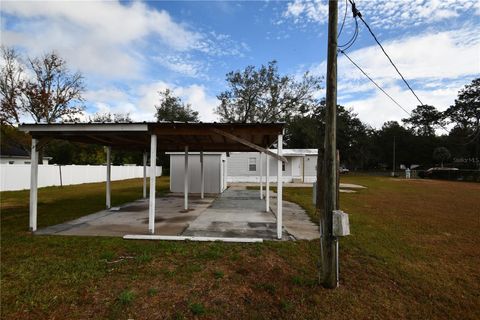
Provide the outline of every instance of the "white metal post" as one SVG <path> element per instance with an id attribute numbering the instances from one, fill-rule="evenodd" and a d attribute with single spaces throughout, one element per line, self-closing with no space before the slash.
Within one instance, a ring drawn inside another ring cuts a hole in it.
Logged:
<path id="1" fill-rule="evenodd" d="M 37 192 L 38 170 L 38 158 L 37 143 L 37 139 L 32 138 L 31 151 L 31 168 L 30 191 L 30 202 L 29 215 L 30 213 L 29 225 L 30 231 L 34 232 L 37 228 Z"/>
<path id="2" fill-rule="evenodd" d="M 106 172 L 106 207 L 107 209 L 111 208 L 111 147 L 107 145 L 106 150 L 107 165 Z"/>
<path id="3" fill-rule="evenodd" d="M 148 156 L 146 151 L 144 151 L 143 154 L 143 197 L 145 200 L 147 193 L 147 168 L 146 170 L 147 162 L 147 158 Z"/>
<path id="4" fill-rule="evenodd" d="M 269 163 L 270 161 L 269 156 L 270 155 L 266 154 L 266 193 L 265 197 L 266 201 L 266 212 L 269 212 L 270 210 L 270 206 L 269 202 L 270 202 L 269 196 L 270 186 L 270 178 Z"/>
<path id="5" fill-rule="evenodd" d="M 201 151 L 200 154 L 200 163 L 201 169 L 200 167 L 201 181 L 201 199 L 204 199 L 204 158 L 203 151 Z"/>
<path id="6" fill-rule="evenodd" d="M 224 170 L 223 171 L 223 183 L 224 189 L 227 189 L 227 160 L 224 160 L 223 163 Z"/>
<path id="7" fill-rule="evenodd" d="M 150 175 L 149 210 L 149 232 L 154 235 L 155 221 L 155 208 L 156 186 L 156 168 L 157 146 L 157 136 L 154 134 L 151 135 L 150 158 Z"/>
<path id="8" fill-rule="evenodd" d="M 189 180 L 188 173 L 188 146 L 185 146 L 185 155 L 184 174 L 184 209 L 187 210 L 188 210 L 188 194 L 189 190 L 188 185 Z"/>
<path id="9" fill-rule="evenodd" d="M 260 168 L 260 199 L 263 199 L 263 161 L 262 163 L 263 157 L 263 152 L 260 152 L 260 164 L 259 162 Z"/>
<path id="10" fill-rule="evenodd" d="M 282 161 L 278 159 L 277 164 L 277 235 L 278 239 L 282 239 L 282 200 L 283 192 L 282 169 Z M 281 134 L 279 135 L 278 136 L 278 145 L 277 152 L 280 157 L 282 154 L 283 135 Z"/>

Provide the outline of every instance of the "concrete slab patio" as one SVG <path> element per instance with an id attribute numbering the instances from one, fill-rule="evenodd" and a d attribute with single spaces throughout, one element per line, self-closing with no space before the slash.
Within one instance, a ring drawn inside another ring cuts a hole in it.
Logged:
<path id="1" fill-rule="evenodd" d="M 209 197 L 204 199 L 194 196 L 190 196 L 189 211 L 183 210 L 183 198 L 176 195 L 170 195 L 156 199 L 155 235 L 179 236 L 245 238 L 260 238 L 270 240 L 277 239 L 274 201 L 270 201 L 273 211 L 265 212 L 265 200 L 259 199 L 259 192 L 254 190 L 246 190 L 242 187 L 231 187 L 217 197 Z M 109 210 L 105 210 L 64 223 L 37 230 L 35 234 L 92 236 L 123 236 L 128 234 L 148 235 L 148 199 L 141 199 Z M 302 208 L 295 204 L 284 200 L 284 227 L 282 239 L 285 240 L 318 238 L 318 226 L 312 223 Z"/>

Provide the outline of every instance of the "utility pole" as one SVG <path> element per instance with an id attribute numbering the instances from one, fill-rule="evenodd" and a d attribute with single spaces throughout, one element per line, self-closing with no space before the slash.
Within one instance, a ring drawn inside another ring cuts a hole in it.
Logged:
<path id="1" fill-rule="evenodd" d="M 393 138 L 393 160 L 392 173 L 392 177 L 395 177 L 395 163 L 396 153 L 395 155 L 396 151 L 396 146 L 395 135 Z"/>
<path id="2" fill-rule="evenodd" d="M 338 276 L 337 272 L 338 264 L 337 238 L 333 233 L 333 210 L 337 210 L 337 175 L 336 124 L 337 92 L 337 34 L 338 12 L 338 0 L 329 0 L 328 40 L 327 70 L 326 89 L 326 114 L 323 171 L 324 205 L 323 211 L 319 209 L 320 215 L 321 264 L 320 281 L 323 286 L 327 288 L 336 288 L 338 285 Z"/>

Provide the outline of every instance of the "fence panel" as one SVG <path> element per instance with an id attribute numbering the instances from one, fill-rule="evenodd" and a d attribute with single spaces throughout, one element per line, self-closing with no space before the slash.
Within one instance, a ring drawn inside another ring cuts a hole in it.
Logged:
<path id="1" fill-rule="evenodd" d="M 38 165 L 38 187 L 69 185 L 97 182 L 102 182 L 106 181 L 106 166 L 102 165 L 67 165 L 63 166 L 55 165 Z M 0 191 L 7 191 L 24 190 L 30 188 L 30 164 L 2 164 L 0 167 Z M 143 166 L 111 166 L 111 177 L 112 181 L 139 178 L 143 177 Z M 162 167 L 157 165 L 156 172 L 157 176 L 162 176 Z M 149 168 L 147 168 L 147 175 L 149 175 Z"/>

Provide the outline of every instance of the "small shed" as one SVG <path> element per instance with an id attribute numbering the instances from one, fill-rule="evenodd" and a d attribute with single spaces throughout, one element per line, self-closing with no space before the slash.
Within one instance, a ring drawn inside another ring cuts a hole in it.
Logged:
<path id="1" fill-rule="evenodd" d="M 204 193 L 217 194 L 222 193 L 227 187 L 226 179 L 227 161 L 226 153 L 218 152 L 205 152 L 202 154 L 199 152 L 190 152 L 188 155 L 188 189 L 190 193 L 200 194 L 202 185 L 202 174 L 208 178 L 204 180 Z M 170 191 L 180 193 L 184 191 L 185 178 L 185 167 L 184 162 L 185 156 L 185 152 L 172 152 L 166 154 L 170 155 Z M 201 171 L 201 161 L 203 161 L 203 168 L 204 172 Z"/>

